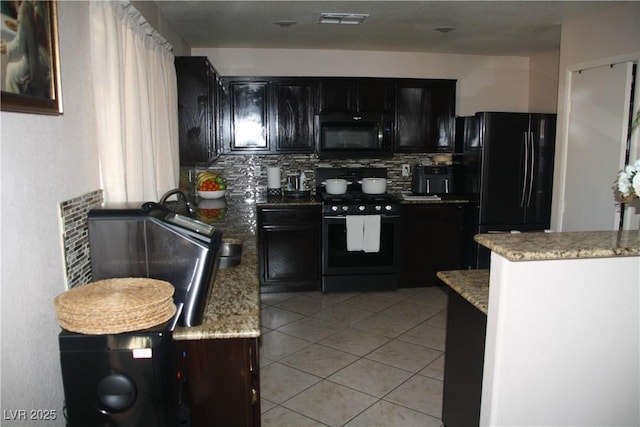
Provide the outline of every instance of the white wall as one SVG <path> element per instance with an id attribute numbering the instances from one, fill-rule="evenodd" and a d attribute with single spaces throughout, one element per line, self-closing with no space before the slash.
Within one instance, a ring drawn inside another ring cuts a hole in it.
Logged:
<path id="1" fill-rule="evenodd" d="M 541 113 L 555 113 L 557 106 L 558 82 L 559 51 L 546 53 L 537 55 L 530 58 L 529 104 L 529 111 Z"/>
<path id="2" fill-rule="evenodd" d="M 59 206 L 61 202 L 100 188 L 97 149 L 92 137 L 95 133 L 88 33 L 88 2 L 58 2 L 59 30 L 62 95 L 64 115 L 52 116 L 1 112 L 1 134 L 1 246 L 2 263 L 0 280 L 2 328 L 1 393 L 2 411 L 25 409 L 56 409 L 59 415 L 56 424 L 33 421 L 12 422 L 3 419 L 2 426 L 24 426 L 63 425 L 62 412 L 63 395 L 59 364 L 57 334 L 60 330 L 55 318 L 52 298 L 66 289 L 61 233 Z"/>
<path id="3" fill-rule="evenodd" d="M 622 5 L 603 10 L 582 19 L 567 23 L 562 26 L 558 90 L 558 117 L 553 198 L 551 228 L 558 231 L 561 220 L 562 192 L 564 185 L 564 166 L 566 162 L 566 156 L 568 116 L 567 102 L 570 89 L 569 77 L 572 70 L 605 64 L 621 60 L 640 60 L 640 2 L 628 2 Z M 611 180 L 612 186 L 618 171 L 611 171 Z M 594 200 L 593 203 L 611 203 L 611 200 L 601 201 Z M 636 134 L 635 141 L 639 138 Z"/>
<path id="4" fill-rule="evenodd" d="M 52 299 L 66 289 L 59 204 L 100 188 L 98 152 L 94 141 L 95 129 L 89 43 L 89 3 L 85 1 L 59 1 L 58 8 L 62 95 L 64 115 L 52 116 L 4 112 L 0 113 L 0 219 L 1 393 L 2 427 L 63 426 L 62 408 L 64 397 L 61 378 L 57 336 L 60 330 L 55 317 Z M 55 422 L 6 420 L 7 412 L 30 409 L 55 409 L 59 416 Z M 163 34 L 169 41 L 180 40 L 165 27 Z M 144 8 L 153 16 L 152 9 Z M 161 23 L 161 17 L 156 17 L 156 22 Z"/>
<path id="5" fill-rule="evenodd" d="M 207 56 L 218 72 L 224 76 L 349 76 L 374 77 L 442 78 L 458 80 L 456 108 L 456 115 L 471 115 L 478 111 L 529 111 L 529 57 L 508 57 L 396 52 L 273 49 L 240 49 L 192 48 L 192 56 Z"/>

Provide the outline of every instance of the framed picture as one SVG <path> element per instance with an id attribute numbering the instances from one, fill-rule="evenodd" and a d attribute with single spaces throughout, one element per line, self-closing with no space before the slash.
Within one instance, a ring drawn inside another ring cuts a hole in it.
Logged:
<path id="1" fill-rule="evenodd" d="M 0 65 L 1 110 L 19 112 L 57 115 L 62 114 L 57 16 L 56 1 L 34 1 L 30 0 L 16 1 L 0 0 L 1 12 Z"/>

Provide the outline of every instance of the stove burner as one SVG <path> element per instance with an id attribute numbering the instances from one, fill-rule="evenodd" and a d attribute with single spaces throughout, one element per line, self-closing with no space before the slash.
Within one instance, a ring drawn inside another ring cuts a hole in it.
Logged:
<path id="1" fill-rule="evenodd" d="M 398 201 L 396 197 L 390 194 L 367 194 L 360 192 L 349 192 L 342 194 L 329 194 L 323 191 L 320 195 L 320 199 L 325 202 L 338 203 L 381 203 L 383 202 L 394 203 Z"/>

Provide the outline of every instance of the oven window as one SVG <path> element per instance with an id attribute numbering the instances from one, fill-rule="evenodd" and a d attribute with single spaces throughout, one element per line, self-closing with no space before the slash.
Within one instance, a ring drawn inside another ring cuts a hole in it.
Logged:
<path id="1" fill-rule="evenodd" d="M 365 123 L 360 124 L 324 124 L 321 130 L 321 149 L 338 151 L 343 150 L 373 150 L 377 149 L 378 143 L 378 133 L 376 124 Z"/>
<path id="2" fill-rule="evenodd" d="M 325 257 L 325 267 L 329 269 L 352 270 L 352 271 L 361 270 L 365 272 L 388 269 L 394 267 L 396 262 L 394 247 L 394 235 L 397 231 L 395 222 L 382 222 L 381 227 L 381 232 L 380 251 L 371 253 L 360 251 L 348 251 L 346 239 L 346 221 L 342 219 L 328 221 L 325 225 L 326 238 L 324 247 Z"/>

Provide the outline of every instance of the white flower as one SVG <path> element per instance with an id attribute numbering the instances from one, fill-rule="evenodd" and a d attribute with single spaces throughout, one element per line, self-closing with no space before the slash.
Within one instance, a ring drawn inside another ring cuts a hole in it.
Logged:
<path id="1" fill-rule="evenodd" d="M 640 174 L 638 169 L 631 180 L 633 190 L 636 196 L 640 195 Z"/>
<path id="2" fill-rule="evenodd" d="M 640 158 L 632 164 L 626 165 L 625 168 L 618 173 L 616 185 L 616 189 L 618 193 L 618 197 L 622 203 L 626 203 L 631 201 L 636 198 L 640 197 Z"/>

